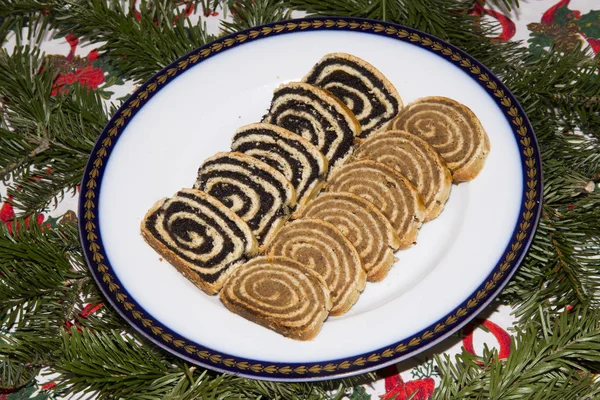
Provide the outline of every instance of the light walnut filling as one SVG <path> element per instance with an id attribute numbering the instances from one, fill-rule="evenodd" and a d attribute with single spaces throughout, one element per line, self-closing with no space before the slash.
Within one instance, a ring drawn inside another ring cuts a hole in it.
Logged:
<path id="1" fill-rule="evenodd" d="M 286 257 L 263 257 L 255 258 L 237 269 L 225 284 L 220 294 L 220 298 L 225 306 L 233 312 L 284 335 L 304 340 L 310 339 L 317 334 L 328 315 L 331 307 L 331 299 L 324 281 L 315 273 L 298 262 Z"/>
<path id="2" fill-rule="evenodd" d="M 399 247 L 399 239 L 390 223 L 382 213 L 371 203 L 358 196 L 348 193 L 324 193 L 308 205 L 301 213 L 300 218 L 319 218 L 336 226 L 358 251 L 370 281 L 382 279 L 390 268 L 394 258 L 393 252 Z"/>
<path id="3" fill-rule="evenodd" d="M 423 197 L 426 209 L 426 214 L 431 217 L 435 217 L 439 211 L 439 207 L 445 203 L 449 195 L 449 188 L 451 176 L 445 164 L 435 149 L 422 139 L 405 131 L 388 131 L 374 134 L 362 142 L 355 153 L 355 157 L 360 159 L 364 158 L 380 162 L 396 170 L 405 176 L 416 188 Z"/>
<path id="4" fill-rule="evenodd" d="M 485 134 L 478 119 L 464 106 L 450 99 L 436 97 L 420 99 L 406 106 L 390 124 L 389 128 L 396 130 L 405 130 L 422 138 L 430 144 L 439 152 L 451 171 L 455 171 L 465 167 L 475 159 L 485 146 Z"/>
<path id="5" fill-rule="evenodd" d="M 334 225 L 318 219 L 301 219 L 285 225 L 275 236 L 267 248 L 267 254 L 271 256 L 285 256 L 291 258 L 316 271 L 325 281 L 330 291 L 333 302 L 331 315 L 338 315 L 344 312 L 355 302 L 359 292 L 363 289 L 366 282 L 366 274 L 362 267 L 358 253 L 352 245 Z"/>

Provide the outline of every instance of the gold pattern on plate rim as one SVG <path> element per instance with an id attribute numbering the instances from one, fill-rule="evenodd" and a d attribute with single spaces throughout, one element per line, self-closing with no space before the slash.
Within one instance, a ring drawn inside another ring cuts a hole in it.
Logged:
<path id="1" fill-rule="evenodd" d="M 120 113 L 96 153 L 85 189 L 84 216 L 86 236 L 90 243 L 88 248 L 92 255 L 92 259 L 105 284 L 116 299 L 131 316 L 167 344 L 183 349 L 187 354 L 196 356 L 201 360 L 243 371 L 272 374 L 276 373 L 286 375 L 292 373 L 302 375 L 309 372 L 314 374 L 329 373 L 346 370 L 354 366 L 359 367 L 395 356 L 417 346 L 423 341 L 445 332 L 460 318 L 479 305 L 498 284 L 505 275 L 527 237 L 527 230 L 531 227 L 537 195 L 538 173 L 534 151 L 525 121 L 506 93 L 478 66 L 443 44 L 427 37 L 401 29 L 376 23 L 360 22 L 328 19 L 324 20 L 293 22 L 261 28 L 218 41 L 181 61 L 154 78 Z M 104 262 L 104 257 L 100 252 L 96 231 L 97 227 L 95 220 L 95 192 L 99 170 L 108 154 L 107 149 L 111 147 L 125 122 L 147 97 L 179 72 L 187 69 L 198 61 L 233 45 L 273 33 L 328 27 L 347 28 L 354 30 L 371 31 L 407 39 L 412 42 L 442 54 L 460 65 L 469 73 L 485 84 L 508 110 L 507 114 L 511 117 L 523 149 L 522 152 L 525 157 L 527 188 L 521 222 L 510 249 L 499 268 L 499 272 L 495 273 L 465 306 L 458 309 L 443 322 L 415 337 L 384 350 L 354 359 L 323 365 L 317 364 L 310 366 L 288 366 L 266 365 L 241 361 L 204 350 L 200 350 L 194 345 L 182 340 L 175 340 L 171 334 L 165 332 L 135 306 L 121 290 L 121 286 L 114 282 L 114 276 L 109 272 L 109 268 Z"/>

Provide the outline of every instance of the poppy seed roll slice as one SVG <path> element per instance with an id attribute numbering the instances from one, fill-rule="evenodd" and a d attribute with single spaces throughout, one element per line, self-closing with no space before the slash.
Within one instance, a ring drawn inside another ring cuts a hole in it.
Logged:
<path id="1" fill-rule="evenodd" d="M 182 189 L 170 198 L 159 200 L 146 214 L 141 224 L 142 235 L 146 242 L 187 278 L 209 295 L 217 293 L 234 269 L 256 253 L 257 243 L 251 230 L 243 220 L 215 198 L 201 191 L 193 189 Z"/>
<path id="2" fill-rule="evenodd" d="M 318 148 L 302 137 L 275 125 L 264 123 L 255 123 L 243 127 L 237 130 L 232 141 L 232 150 L 254 157 L 266 163 L 280 172 L 291 182 L 296 191 L 298 209 L 316 195 L 323 185 L 328 169 L 327 160 Z"/>
<path id="3" fill-rule="evenodd" d="M 384 125 L 394 117 L 403 106 L 402 100 L 393 84 L 378 70 L 374 66 L 355 56 L 344 53 L 332 53 L 324 56 L 303 79 L 303 81 L 326 89 L 342 101 L 355 115 L 361 126 L 361 138 L 366 137 L 384 127 Z"/>
<path id="4" fill-rule="evenodd" d="M 269 111 L 263 118 L 263 122 L 274 124 L 284 128 L 303 137 L 312 143 L 324 154 L 328 161 L 330 173 L 340 166 L 353 150 L 354 140 L 360 133 L 360 125 L 352 113 L 341 101 L 325 90 L 306 83 L 292 82 L 280 86 L 275 90 Z"/>
<path id="5" fill-rule="evenodd" d="M 290 209 L 295 206 L 296 197 L 294 188 L 284 175 L 267 164 L 253 157 L 236 152 L 219 153 L 205 160 L 198 172 L 198 177 L 194 187 L 204 191 L 215 197 L 246 221 L 256 236 L 260 244 L 266 243 L 288 218 L 290 213 Z"/>

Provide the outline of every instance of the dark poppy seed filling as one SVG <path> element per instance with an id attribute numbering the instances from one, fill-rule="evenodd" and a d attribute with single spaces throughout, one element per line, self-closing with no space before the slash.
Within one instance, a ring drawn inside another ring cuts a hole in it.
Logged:
<path id="1" fill-rule="evenodd" d="M 249 125 L 241 128 L 236 132 L 232 144 L 232 150 L 246 154 L 262 161 L 281 172 L 291 183 L 296 191 L 297 201 L 299 205 L 304 203 L 316 195 L 327 172 L 327 161 L 318 148 L 300 136 L 275 125 L 263 123 Z"/>
<path id="2" fill-rule="evenodd" d="M 264 240 L 278 228 L 286 219 L 295 203 L 295 194 L 293 186 L 281 173 L 262 161 L 241 153 L 231 152 L 233 153 L 220 153 L 208 159 L 199 169 L 195 188 L 202 190 L 218 199 L 244 220 L 260 240 Z"/>
<path id="3" fill-rule="evenodd" d="M 209 253 L 214 246 L 214 239 L 207 235 L 206 227 L 188 216 L 190 215 L 198 216 L 198 209 L 188 204 L 173 199 L 166 203 L 164 210 L 158 210 L 146 220 L 146 228 L 162 243 L 181 258 L 191 263 L 197 263 L 197 259 L 189 256 L 189 252 L 199 255 Z M 234 246 L 232 242 L 225 241 L 220 251 L 210 259 L 210 263 L 203 263 L 199 266 L 198 274 L 205 280 L 212 283 L 216 281 L 220 275 L 220 271 L 209 273 L 202 273 L 202 266 L 206 266 L 210 272 L 212 265 L 221 263 L 232 251 Z M 214 212 L 219 213 L 218 209 L 206 201 L 194 195 L 178 192 L 178 196 L 188 198 Z M 156 225 L 159 214 L 161 218 L 162 229 L 170 233 L 171 237 L 178 242 L 179 247 L 172 247 L 159 232 Z M 218 235 L 226 237 L 225 230 L 214 221 L 203 218 L 204 222 L 217 231 Z M 192 235 L 201 236 L 202 244 L 196 248 L 191 245 Z M 228 222 L 228 226 L 237 235 L 244 237 L 241 231 L 234 223 Z"/>
<path id="4" fill-rule="evenodd" d="M 305 166 L 293 157 L 287 157 L 289 154 L 279 147 L 277 143 L 253 142 L 236 147 L 235 150 L 252 156 L 268 164 L 279 171 L 285 174 L 286 170 L 290 169 L 294 172 L 291 177 L 290 182 L 296 186 Z M 282 157 L 285 157 L 285 162 L 283 162 L 276 158 L 270 158 L 262 153 L 274 152 L 275 153 Z M 318 172 L 315 170 L 314 165 L 310 165 L 314 168 L 310 169 L 311 173 L 310 178 L 314 179 L 318 177 Z"/>
<path id="5" fill-rule="evenodd" d="M 354 117 L 332 96 L 326 92 L 311 85 L 303 83 L 290 83 L 279 87 L 275 91 L 269 112 L 264 118 L 263 122 L 274 124 L 293 132 L 305 138 L 318 148 L 325 156 L 329 162 L 330 170 L 340 165 L 353 151 L 354 138 L 359 132 Z"/>
<path id="6" fill-rule="evenodd" d="M 379 130 L 394 117 L 402 106 L 401 99 L 391 82 L 370 64 L 356 57 L 342 53 L 334 53 L 324 56 L 303 79 L 303 81 L 326 89 L 345 103 L 348 108 L 353 112 L 361 125 L 361 137 L 366 137 L 372 133 Z"/>
<path id="7" fill-rule="evenodd" d="M 256 241 L 249 227 L 244 221 L 213 197 L 201 191 L 193 189 L 182 189 L 171 198 L 158 201 L 145 216 L 142 225 L 142 234 L 145 240 L 162 256 L 199 287 L 210 295 L 218 292 L 226 279 L 234 268 L 242 263 L 256 251 Z"/>

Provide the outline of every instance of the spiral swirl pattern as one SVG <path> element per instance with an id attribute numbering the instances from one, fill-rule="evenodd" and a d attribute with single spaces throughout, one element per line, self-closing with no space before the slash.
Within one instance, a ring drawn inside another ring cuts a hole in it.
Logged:
<path id="1" fill-rule="evenodd" d="M 394 261 L 394 252 L 400 245 L 400 240 L 387 218 L 370 202 L 356 195 L 349 193 L 333 193 L 323 193 L 300 212 L 299 217 L 304 218 L 315 218 L 324 220 L 336 226 L 358 251 L 369 281 L 380 281 L 386 276 Z"/>
<path id="2" fill-rule="evenodd" d="M 327 92 L 315 86 L 304 83 L 294 82 L 282 85 L 275 90 L 269 112 L 262 121 L 280 126 L 305 138 L 313 144 L 324 154 L 328 161 L 330 171 L 334 170 L 353 152 L 354 137 L 360 134 L 360 126 L 351 111 L 346 108 L 339 100 Z"/>
<path id="3" fill-rule="evenodd" d="M 388 130 L 405 130 L 425 140 L 437 150 L 446 163 L 452 174 L 455 183 L 468 181 L 476 177 L 482 168 L 490 148 L 489 140 L 479 120 L 469 108 L 451 99 L 443 97 L 424 97 L 408 105 L 388 124 Z"/>
<path id="4" fill-rule="evenodd" d="M 355 56 L 344 53 L 331 53 L 322 58 L 302 80 L 307 83 L 324 88 L 343 101 L 348 108 L 354 113 L 361 126 L 361 138 L 366 137 L 380 129 L 395 116 L 403 105 L 401 98 L 394 86 L 383 74 L 370 64 Z"/>
<path id="5" fill-rule="evenodd" d="M 322 186 L 328 170 L 327 160 L 318 148 L 302 137 L 275 125 L 264 123 L 257 123 L 242 127 L 236 131 L 232 144 L 232 151 L 240 152 L 258 159 L 262 161 L 281 172 L 292 184 L 296 190 L 297 200 L 297 207 L 300 207 L 316 195 Z"/>
<path id="6" fill-rule="evenodd" d="M 182 189 L 171 198 L 158 201 L 148 212 L 142 222 L 141 229 L 144 239 L 160 254 L 190 280 L 207 293 L 211 295 L 217 293 L 233 269 L 245 261 L 246 257 L 254 255 L 257 249 L 257 244 L 252 232 L 245 222 L 212 196 L 198 190 L 190 189 Z"/>
<path id="7" fill-rule="evenodd" d="M 267 248 L 267 254 L 271 256 L 283 256 L 291 258 L 314 270 L 323 278 L 329 288 L 333 304 L 329 315 L 340 315 L 348 311 L 358 298 L 366 283 L 366 274 L 362 267 L 358 252 L 345 236 L 333 225 L 323 220 L 310 218 L 297 220 L 287 224 L 277 233 Z"/>
<path id="8" fill-rule="evenodd" d="M 326 192 L 347 192 L 359 196 L 375 205 L 387 218 L 400 238 L 400 248 L 406 248 L 414 243 L 419 229 L 424 218 L 425 208 L 422 198 L 413 185 L 401 174 L 379 162 L 370 160 L 358 160 L 346 164 L 337 171 L 327 184 Z"/>
<path id="9" fill-rule="evenodd" d="M 396 170 L 406 177 L 416 188 L 423 198 L 426 209 L 425 222 L 438 216 L 449 196 L 452 183 L 452 176 L 444 161 L 433 147 L 420 138 L 405 131 L 387 131 L 374 134 L 360 144 L 354 155 L 357 158 L 370 159 L 384 164 Z"/>
<path id="10" fill-rule="evenodd" d="M 276 256 L 274 257 L 262 256 L 253 259 L 234 271 L 231 277 L 225 284 L 220 293 L 220 299 L 229 310 L 247 319 L 288 337 L 301 340 L 308 340 L 317 335 L 329 313 L 332 305 L 328 289 L 324 281 L 317 273 L 298 262 L 287 257 Z"/>
<path id="11" fill-rule="evenodd" d="M 290 208 L 295 205 L 296 197 L 294 188 L 284 175 L 264 162 L 244 154 L 235 152 L 219 153 L 207 159 L 199 169 L 195 187 L 217 198 L 238 215 L 247 223 L 257 237 L 260 243 L 266 243 L 288 218 L 290 213 Z"/>

